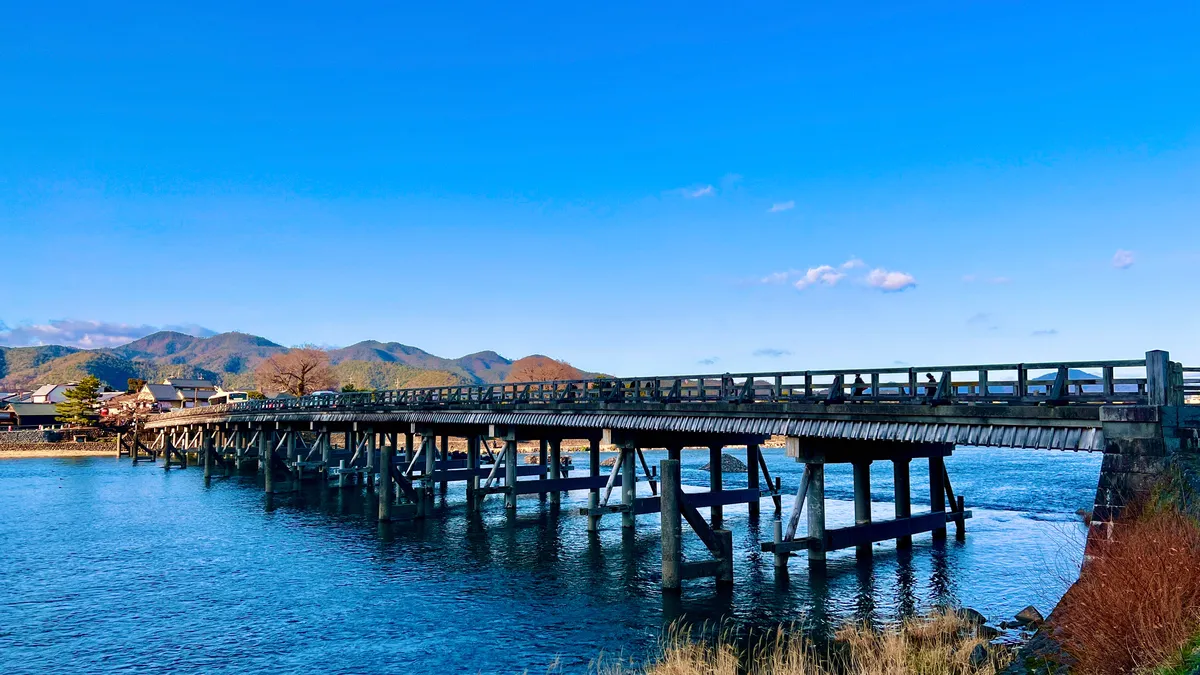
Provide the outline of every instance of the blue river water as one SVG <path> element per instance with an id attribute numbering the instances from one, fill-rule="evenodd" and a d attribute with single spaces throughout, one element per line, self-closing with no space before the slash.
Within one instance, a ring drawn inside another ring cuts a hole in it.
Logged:
<path id="1" fill-rule="evenodd" d="M 757 550 L 771 536 L 774 505 L 765 498 L 761 522 L 751 523 L 745 506 L 725 508 L 725 521 L 735 534 L 735 585 L 731 592 L 716 592 L 710 580 L 687 581 L 681 597 L 664 597 L 658 588 L 661 563 L 657 515 L 640 516 L 634 534 L 622 532 L 618 515 L 606 518 L 598 535 L 589 535 L 576 507 L 586 504 L 586 492 L 566 494 L 559 510 L 537 496 L 520 498 L 515 518 L 493 496 L 478 516 L 466 513 L 461 487 L 451 486 L 433 518 L 379 526 L 372 517 L 376 506 L 361 487 L 266 498 L 253 475 L 216 478 L 206 487 L 198 469 L 174 470 L 109 458 L 0 460 L 0 672 L 9 673 L 500 673 L 543 672 L 554 661 L 565 671 L 584 670 L 599 653 L 641 659 L 652 653 L 665 625 L 677 619 L 766 628 L 784 621 L 819 632 L 848 621 L 884 623 L 943 602 L 972 607 L 998 622 L 1031 603 L 1048 612 L 1077 572 L 1086 533 L 1075 510 L 1091 507 L 1101 457 L 1095 454 L 961 447 L 946 463 L 955 489 L 974 512 L 964 542 L 937 544 L 918 534 L 911 554 L 881 542 L 871 564 L 857 564 L 852 550 L 832 553 L 825 576 L 810 577 L 804 558 L 793 558 L 787 578 L 776 578 L 770 555 Z M 852 524 L 850 467 L 830 466 L 827 472 L 828 524 Z M 891 466 L 879 461 L 873 471 L 873 510 L 878 518 L 892 517 Z M 801 467 L 778 450 L 765 450 L 769 466 L 790 493 L 799 485 Z M 684 484 L 706 486 L 707 452 L 683 452 Z M 913 461 L 913 504 L 928 503 L 927 474 Z M 685 528 L 686 556 L 702 559 L 703 545 Z M 725 474 L 725 488 L 745 487 L 745 474 Z M 586 470 L 586 454 L 575 454 L 576 471 Z M 649 451 L 647 458 L 654 465 L 665 453 Z"/>

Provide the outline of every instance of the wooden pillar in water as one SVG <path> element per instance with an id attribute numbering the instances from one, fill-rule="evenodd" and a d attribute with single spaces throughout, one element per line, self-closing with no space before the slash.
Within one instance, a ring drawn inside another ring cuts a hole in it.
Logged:
<path id="1" fill-rule="evenodd" d="M 476 473 L 479 467 L 481 437 L 475 433 L 467 437 L 467 467 L 470 472 L 467 481 L 466 490 L 468 510 L 473 511 L 478 510 L 479 506 L 478 499 L 479 477 Z"/>
<path id="2" fill-rule="evenodd" d="M 261 429 L 259 436 L 259 461 L 262 468 L 264 479 L 264 491 L 269 494 L 274 492 L 272 459 L 273 451 L 272 435 L 267 429 Z"/>
<path id="3" fill-rule="evenodd" d="M 661 487 L 660 501 L 662 561 L 662 590 L 667 591 L 678 591 L 681 586 L 682 548 L 682 522 L 678 497 L 680 489 L 680 461 L 676 459 L 668 459 L 660 461 Z"/>
<path id="4" fill-rule="evenodd" d="M 377 437 L 372 428 L 366 429 L 366 453 L 370 463 L 370 467 L 366 472 L 366 481 L 368 486 L 374 485 L 376 472 L 380 473 L 382 483 L 382 473 L 383 467 L 382 448 L 377 448 Z M 376 466 L 376 455 L 377 451 L 381 453 L 378 459 L 378 466 Z"/>
<path id="5" fill-rule="evenodd" d="M 174 440 L 174 429 L 168 429 L 163 435 L 163 450 L 162 452 L 164 461 L 163 464 L 164 471 L 168 471 L 170 469 Z"/>
<path id="6" fill-rule="evenodd" d="M 545 480 L 549 478 L 548 471 L 548 443 L 547 439 L 539 439 L 538 461 L 541 472 L 539 476 L 539 480 Z"/>
<path id="7" fill-rule="evenodd" d="M 449 441 L 449 437 L 443 434 L 440 438 L 440 449 L 439 458 L 442 462 L 446 462 L 450 459 Z M 442 494 L 446 494 L 448 490 L 448 483 L 445 479 L 439 482 L 439 492 Z"/>
<path id="8" fill-rule="evenodd" d="M 622 496 L 622 504 L 624 508 L 622 512 L 622 527 L 629 529 L 634 528 L 636 523 L 636 515 L 634 511 L 634 501 L 636 497 L 636 447 L 626 446 L 621 448 L 619 460 L 621 464 Z"/>
<path id="9" fill-rule="evenodd" d="M 825 527 L 824 468 L 823 457 L 816 461 L 810 458 L 807 463 L 810 479 L 807 497 L 807 522 L 808 528 L 807 535 L 814 539 L 810 543 L 808 553 L 810 566 L 824 566 L 826 559 L 824 547 Z"/>
<path id="10" fill-rule="evenodd" d="M 853 479 L 855 522 L 855 526 L 869 525 L 871 521 L 870 470 L 871 460 L 853 462 Z M 856 545 L 856 555 L 861 558 L 866 558 L 872 555 L 872 543 L 868 541 Z"/>
<path id="11" fill-rule="evenodd" d="M 549 441 L 550 445 L 549 451 L 550 479 L 556 479 L 564 477 L 561 470 L 561 439 L 556 438 Z M 557 490 L 550 493 L 550 504 L 557 505 L 561 503 L 561 492 Z"/>
<path id="12" fill-rule="evenodd" d="M 378 494 L 378 520 L 383 521 L 389 521 L 391 517 L 393 486 L 392 473 L 393 453 L 394 449 L 391 444 L 385 442 L 380 450 Z M 371 446 L 375 444 L 374 436 L 369 430 Z"/>
<path id="13" fill-rule="evenodd" d="M 516 506 L 517 458 L 517 440 L 506 440 L 504 450 L 505 474 L 505 508 L 510 511 L 516 511 Z"/>
<path id="14" fill-rule="evenodd" d="M 436 471 L 437 457 L 438 450 L 436 437 L 431 433 L 423 436 L 424 470 L 422 495 L 426 505 L 426 514 L 431 513 L 434 500 L 434 494 L 435 486 L 433 480 L 433 476 Z"/>
<path id="15" fill-rule="evenodd" d="M 322 488 L 328 488 L 328 472 L 331 462 L 332 444 L 331 437 L 332 433 L 325 429 L 321 436 L 323 440 L 321 448 L 321 465 L 320 470 L 322 475 L 321 479 L 323 482 Z"/>
<path id="16" fill-rule="evenodd" d="M 760 448 L 758 444 L 747 444 L 747 456 L 746 463 L 748 468 L 747 487 L 752 490 L 759 490 L 760 469 L 759 462 Z M 748 515 L 751 520 L 757 520 L 760 515 L 760 504 L 758 498 L 748 504 Z"/>
<path id="17" fill-rule="evenodd" d="M 587 527 L 587 531 L 595 533 L 598 529 L 598 525 L 600 516 L 593 513 L 592 512 L 599 507 L 599 486 L 590 488 L 588 500 L 589 511 Z M 589 441 L 589 476 L 594 479 L 599 478 L 600 474 L 600 439 L 592 437 Z"/>
<path id="18" fill-rule="evenodd" d="M 213 447 L 213 433 L 207 430 L 203 430 L 201 440 L 201 452 L 203 455 L 203 462 L 204 478 L 207 483 L 211 481 L 213 466 L 213 456 L 214 452 Z"/>
<path id="19" fill-rule="evenodd" d="M 377 469 L 374 453 L 370 451 L 370 448 L 375 446 L 370 445 L 365 453 L 365 460 L 363 476 L 363 482 L 369 487 L 374 485 L 374 475 Z M 346 439 L 348 447 L 347 449 L 352 457 L 358 448 L 361 440 L 358 433 L 347 433 Z M 374 439 L 370 429 L 367 429 L 365 433 L 372 443 Z"/>
<path id="20" fill-rule="evenodd" d="M 709 447 L 710 453 L 710 491 L 714 492 L 718 492 L 722 490 L 723 477 L 722 466 L 722 458 L 723 445 L 713 445 Z M 717 505 L 710 508 L 710 517 L 712 529 L 723 529 L 723 510 L 722 506 Z"/>
<path id="21" fill-rule="evenodd" d="M 412 432 L 405 432 L 405 455 L 404 460 L 406 464 L 413 462 L 414 448 L 414 436 Z"/>
<path id="22" fill-rule="evenodd" d="M 911 516 L 910 458 L 898 458 L 893 460 L 894 469 L 895 503 L 895 515 L 896 519 L 912 517 Z M 896 543 L 897 548 L 912 548 L 912 535 L 904 535 L 897 538 Z"/>
<path id="23" fill-rule="evenodd" d="M 940 456 L 931 456 L 929 460 L 929 474 L 930 490 L 931 512 L 944 512 L 946 508 L 944 479 L 945 473 L 944 458 Z M 944 540 L 948 534 L 945 526 L 932 530 L 933 540 Z"/>

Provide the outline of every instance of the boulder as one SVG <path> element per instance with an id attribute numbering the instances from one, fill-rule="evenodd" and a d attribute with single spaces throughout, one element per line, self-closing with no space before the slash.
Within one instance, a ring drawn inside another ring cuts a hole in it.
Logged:
<path id="1" fill-rule="evenodd" d="M 605 467 L 612 467 L 616 465 L 620 455 L 615 455 L 617 456 L 610 457 L 601 461 L 600 466 Z"/>
<path id="2" fill-rule="evenodd" d="M 986 623 L 986 617 L 979 612 L 971 608 L 962 608 L 955 611 L 959 618 L 966 623 L 972 626 L 977 627 Z"/>
<path id="3" fill-rule="evenodd" d="M 1019 612 L 1014 617 L 1019 624 L 1037 626 L 1043 623 L 1044 619 L 1042 615 L 1034 606 L 1030 605 Z"/>
<path id="4" fill-rule="evenodd" d="M 979 644 L 974 647 L 969 656 L 969 665 L 973 668 L 980 669 L 988 663 L 989 659 L 989 655 L 986 648 L 981 644 Z"/>
<path id="5" fill-rule="evenodd" d="M 721 461 L 721 469 L 722 473 L 748 473 L 748 468 L 746 464 L 730 454 L 723 454 Z M 711 471 L 711 462 L 702 467 L 702 471 Z"/>

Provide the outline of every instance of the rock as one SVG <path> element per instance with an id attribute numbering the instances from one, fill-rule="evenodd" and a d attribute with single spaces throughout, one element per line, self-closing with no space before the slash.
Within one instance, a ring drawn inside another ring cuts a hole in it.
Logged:
<path id="1" fill-rule="evenodd" d="M 722 454 L 721 469 L 722 473 L 748 473 L 748 468 L 746 464 L 730 454 Z M 703 471 L 711 471 L 711 462 L 702 467 Z"/>
<path id="2" fill-rule="evenodd" d="M 998 637 L 1003 633 L 999 630 L 985 624 L 983 625 L 979 625 L 977 629 L 977 634 L 981 637 L 990 641 Z"/>
<path id="3" fill-rule="evenodd" d="M 1042 615 L 1034 606 L 1030 605 L 1015 615 L 1015 618 L 1020 625 L 1030 625 L 1037 626 L 1043 623 L 1044 619 Z"/>
<path id="4" fill-rule="evenodd" d="M 989 660 L 989 655 L 986 649 L 983 645 L 976 645 L 974 649 L 971 652 L 969 658 L 969 665 L 973 668 L 982 668 Z"/>
<path id="5" fill-rule="evenodd" d="M 539 454 L 529 454 L 524 456 L 524 463 L 528 465 L 537 465 L 541 463 Z"/>
<path id="6" fill-rule="evenodd" d="M 605 459 L 601 462 L 599 466 L 606 467 L 612 467 L 616 465 L 619 458 L 619 455 Z"/>
<path id="7" fill-rule="evenodd" d="M 976 610 L 969 608 L 962 608 L 955 611 L 960 619 L 969 624 L 976 627 L 981 626 L 987 622 L 986 617 Z"/>

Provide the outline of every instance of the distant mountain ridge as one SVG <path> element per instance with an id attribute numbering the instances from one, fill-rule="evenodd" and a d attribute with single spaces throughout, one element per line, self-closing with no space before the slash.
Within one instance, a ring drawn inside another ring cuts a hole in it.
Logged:
<path id="1" fill-rule="evenodd" d="M 262 337 L 236 332 L 222 333 L 204 338 L 171 331 L 160 331 L 116 348 L 88 350 L 62 346 L 0 347 L 0 390 L 27 389 L 39 384 L 73 381 L 92 374 L 115 388 L 123 388 L 130 377 L 156 381 L 166 377 L 201 377 L 210 379 L 227 388 L 253 387 L 253 374 L 260 361 L 289 349 Z M 483 351 L 452 359 L 437 356 L 418 348 L 396 342 L 366 341 L 328 351 L 335 372 L 341 381 L 361 387 L 384 388 L 462 383 L 489 384 L 504 381 L 515 362 L 493 351 Z"/>

